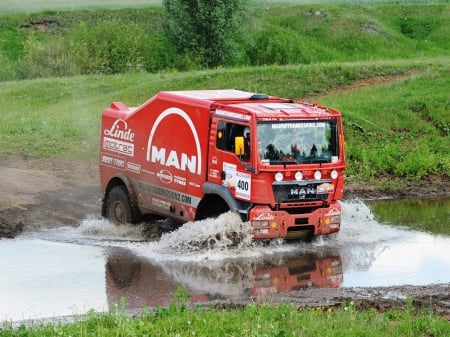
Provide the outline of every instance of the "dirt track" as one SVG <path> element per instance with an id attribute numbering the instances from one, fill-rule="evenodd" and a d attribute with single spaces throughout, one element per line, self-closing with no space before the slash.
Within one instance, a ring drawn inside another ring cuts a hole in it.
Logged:
<path id="1" fill-rule="evenodd" d="M 8 160 L 1 159 L 0 164 L 0 184 L 1 188 L 0 203 L 0 238 L 12 238 L 24 231 L 33 231 L 45 228 L 76 224 L 87 216 L 100 216 L 100 191 L 98 171 L 98 163 L 94 161 L 59 159 Z M 357 307 L 373 307 L 380 310 L 403 306 L 407 296 L 412 296 L 417 306 L 434 310 L 450 319 L 450 284 L 441 285 L 389 287 L 375 288 L 308 289 L 291 292 L 288 298 L 278 294 L 270 302 L 292 302 L 302 306 L 320 306 L 331 307 L 340 305 L 344 301 L 353 300 Z M 402 197 L 450 195 L 450 179 L 431 178 L 398 191 L 390 191 L 388 195 L 373 187 L 352 184 L 346 185 L 346 199 L 358 198 L 369 199 L 384 197 L 398 198 Z"/>

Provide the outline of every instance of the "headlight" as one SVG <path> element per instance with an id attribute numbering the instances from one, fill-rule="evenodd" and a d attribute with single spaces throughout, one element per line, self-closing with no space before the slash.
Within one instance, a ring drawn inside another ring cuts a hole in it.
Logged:
<path id="1" fill-rule="evenodd" d="M 283 174 L 281 172 L 277 172 L 275 175 L 275 179 L 278 183 L 279 182 L 283 180 Z"/>
<path id="2" fill-rule="evenodd" d="M 256 220 L 251 222 L 252 227 L 267 227 L 269 226 L 269 222 L 266 220 Z"/>
<path id="3" fill-rule="evenodd" d="M 316 180 L 320 180 L 322 177 L 322 175 L 320 171 L 318 170 L 314 172 L 314 179 Z"/>
<path id="4" fill-rule="evenodd" d="M 336 170 L 332 170 L 331 173 L 331 178 L 333 179 L 337 179 L 338 177 L 338 172 Z"/>
<path id="5" fill-rule="evenodd" d="M 297 181 L 301 181 L 303 179 L 303 175 L 302 172 L 298 171 L 295 173 L 295 178 Z"/>

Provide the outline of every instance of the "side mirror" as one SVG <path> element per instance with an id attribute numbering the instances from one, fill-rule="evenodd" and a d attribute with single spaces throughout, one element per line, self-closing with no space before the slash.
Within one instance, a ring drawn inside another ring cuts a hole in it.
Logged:
<path id="1" fill-rule="evenodd" d="M 241 156 L 245 155 L 244 141 L 244 137 L 242 136 L 238 136 L 236 137 L 235 138 L 235 153 L 237 156 Z"/>

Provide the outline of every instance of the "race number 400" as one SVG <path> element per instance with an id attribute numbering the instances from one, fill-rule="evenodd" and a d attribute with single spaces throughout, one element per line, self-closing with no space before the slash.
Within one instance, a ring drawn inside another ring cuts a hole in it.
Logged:
<path id="1" fill-rule="evenodd" d="M 239 197 L 243 199 L 250 200 L 251 190 L 251 178 L 250 174 L 241 172 L 236 172 L 236 197 Z"/>

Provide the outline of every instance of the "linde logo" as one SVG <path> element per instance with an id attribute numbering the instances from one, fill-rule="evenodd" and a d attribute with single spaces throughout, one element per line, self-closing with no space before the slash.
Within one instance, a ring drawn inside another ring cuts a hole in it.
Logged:
<path id="1" fill-rule="evenodd" d="M 159 115 L 151 129 L 147 149 L 147 161 L 168 167 L 172 167 L 182 171 L 188 171 L 192 173 L 200 175 L 202 166 L 202 157 L 199 138 L 194 124 L 188 115 L 182 110 L 178 108 L 168 108 Z M 166 118 L 173 115 L 177 115 L 184 119 L 191 131 L 195 142 L 195 150 L 196 154 L 179 153 L 176 149 L 168 149 L 164 147 L 159 148 L 155 145 L 153 145 L 154 137 L 161 122 Z"/>
<path id="2" fill-rule="evenodd" d="M 104 130 L 104 135 L 123 140 L 133 142 L 135 134 L 132 132 L 131 127 L 129 130 L 128 127 L 127 122 L 121 119 L 117 119 L 113 124 L 109 130 L 107 129 Z"/>
<path id="3" fill-rule="evenodd" d="M 275 218 L 273 214 L 267 213 L 260 213 L 252 220 L 257 221 L 265 221 L 263 220 L 269 221 L 273 220 Z"/>
<path id="4" fill-rule="evenodd" d="M 131 142 L 134 142 L 134 134 L 130 128 L 128 128 L 127 122 L 121 119 L 117 119 L 112 125 L 110 129 L 106 129 L 103 131 L 104 135 L 103 142 L 103 149 L 111 151 L 118 153 L 124 154 L 128 156 L 134 156 L 134 144 Z"/>

